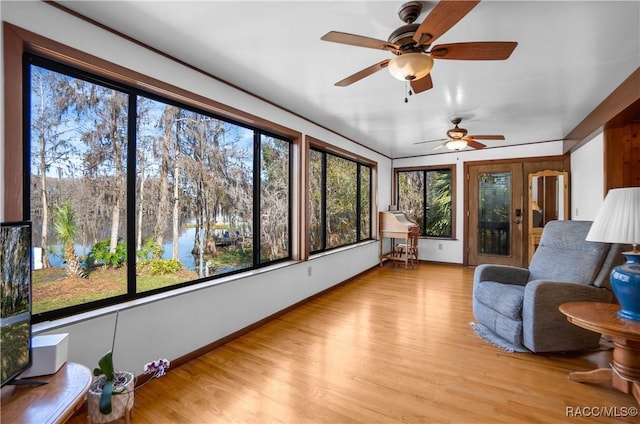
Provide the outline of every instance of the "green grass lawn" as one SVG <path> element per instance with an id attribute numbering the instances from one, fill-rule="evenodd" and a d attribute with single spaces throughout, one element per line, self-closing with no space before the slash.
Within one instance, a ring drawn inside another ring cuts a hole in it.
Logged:
<path id="1" fill-rule="evenodd" d="M 97 266 L 88 270 L 88 278 L 68 277 L 63 268 L 48 268 L 33 271 L 33 313 L 35 314 L 87 303 L 120 295 L 127 294 L 127 266 L 119 268 Z M 181 269 L 177 271 L 162 273 L 149 273 L 149 267 L 145 266 L 138 269 L 138 273 L 136 277 L 137 292 L 140 293 L 199 279 L 198 272 Z M 237 269 L 252 267 L 252 251 L 248 250 L 222 249 L 214 256 L 206 258 L 209 263 L 211 273 L 223 273 Z"/>
<path id="2" fill-rule="evenodd" d="M 68 277 L 62 268 L 50 268 L 33 271 L 33 314 L 40 313 L 125 294 L 127 289 L 127 268 L 123 267 L 118 269 L 108 268 L 95 268 L 89 273 L 88 278 L 74 277 Z M 143 274 L 137 276 L 138 292 L 149 291 L 158 288 L 170 286 L 197 278 L 197 273 L 182 270 L 171 274 L 157 275 Z"/>

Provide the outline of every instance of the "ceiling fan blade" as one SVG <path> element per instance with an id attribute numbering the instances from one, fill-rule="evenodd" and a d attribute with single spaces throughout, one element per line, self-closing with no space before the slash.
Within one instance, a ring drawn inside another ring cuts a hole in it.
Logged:
<path id="1" fill-rule="evenodd" d="M 437 139 L 425 141 L 422 141 L 414 143 L 414 145 L 424 144 L 428 143 L 437 142 L 448 141 L 448 139 L 444 138 L 440 139 Z"/>
<path id="2" fill-rule="evenodd" d="M 451 141 L 448 138 L 445 142 L 440 144 L 432 149 L 433 150 L 438 150 L 444 147 L 445 145 L 446 147 L 447 142 Z"/>
<path id="3" fill-rule="evenodd" d="M 505 140 L 505 137 L 502 135 L 470 135 L 464 138 L 466 139 L 487 140 Z"/>
<path id="4" fill-rule="evenodd" d="M 517 42 L 468 42 L 466 43 L 459 43 L 445 44 L 434 46 L 431 51 L 431 56 L 436 59 L 474 60 L 507 60 L 518 44 Z"/>
<path id="5" fill-rule="evenodd" d="M 354 83 L 382 69 L 388 66 L 390 60 L 388 59 L 382 61 L 364 69 L 342 80 L 334 84 L 337 86 L 344 87 Z"/>
<path id="6" fill-rule="evenodd" d="M 465 142 L 466 141 L 468 146 L 475 149 L 481 149 L 487 146 L 474 140 L 469 139 L 465 139 Z"/>
<path id="7" fill-rule="evenodd" d="M 430 45 L 458 22 L 477 5 L 481 1 L 439 1 L 436 5 L 420 25 L 413 36 L 414 41 L 419 45 Z"/>
<path id="8" fill-rule="evenodd" d="M 433 86 L 432 80 L 430 74 L 427 74 L 427 75 L 419 79 L 415 80 L 415 79 L 410 82 L 411 87 L 414 93 L 419 93 L 430 89 L 434 87 Z"/>
<path id="9" fill-rule="evenodd" d="M 331 31 L 321 37 L 321 40 L 356 46 L 390 51 L 395 52 L 399 50 L 399 46 L 393 43 L 369 37 L 334 31 Z"/>

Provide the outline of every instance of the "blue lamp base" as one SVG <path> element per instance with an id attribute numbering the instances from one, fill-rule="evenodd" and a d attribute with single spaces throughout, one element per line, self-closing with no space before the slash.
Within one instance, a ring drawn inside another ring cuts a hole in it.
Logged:
<path id="1" fill-rule="evenodd" d="M 634 321 L 640 321 L 640 251 L 635 251 L 631 252 L 622 252 L 627 259 L 626 263 L 617 267 L 612 271 L 611 278 L 611 284 L 615 295 L 622 308 L 617 314 L 619 318 Z"/>

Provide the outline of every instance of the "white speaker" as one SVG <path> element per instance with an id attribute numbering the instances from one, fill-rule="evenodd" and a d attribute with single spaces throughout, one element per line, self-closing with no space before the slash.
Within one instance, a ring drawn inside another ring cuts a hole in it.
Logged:
<path id="1" fill-rule="evenodd" d="M 32 366 L 19 376 L 21 378 L 27 378 L 53 374 L 57 372 L 67 360 L 68 352 L 68 333 L 57 334 L 34 336 L 32 339 Z"/>

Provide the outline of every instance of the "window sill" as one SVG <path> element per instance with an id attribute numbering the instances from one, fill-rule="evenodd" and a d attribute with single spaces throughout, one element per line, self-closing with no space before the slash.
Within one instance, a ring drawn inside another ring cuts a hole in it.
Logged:
<path id="1" fill-rule="evenodd" d="M 325 251 L 312 254 L 309 257 L 309 259 L 314 259 L 334 254 L 339 253 L 355 248 L 360 247 L 365 245 L 380 242 L 377 240 L 371 239 L 346 246 L 340 247 Z"/>

